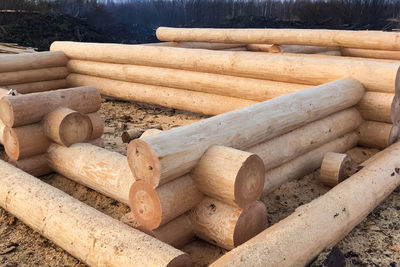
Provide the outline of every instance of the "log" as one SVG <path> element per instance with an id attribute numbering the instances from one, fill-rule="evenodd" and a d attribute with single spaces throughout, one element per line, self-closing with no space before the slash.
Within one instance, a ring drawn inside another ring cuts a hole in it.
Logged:
<path id="1" fill-rule="evenodd" d="M 154 186 L 168 182 L 190 171 L 198 162 L 206 150 L 212 145 L 220 145 L 245 150 L 255 145 L 288 132 L 294 129 L 354 105 L 359 101 L 364 94 L 364 89 L 360 83 L 352 79 L 343 79 L 338 81 L 307 89 L 267 101 L 245 108 L 210 118 L 174 129 L 152 136 L 134 140 L 129 143 L 127 153 L 129 164 L 134 175 L 137 179 L 147 181 Z"/>
<path id="2" fill-rule="evenodd" d="M 337 153 L 333 152 L 329 152 L 325 154 L 323 159 L 320 172 L 319 181 L 326 186 L 333 187 L 337 185 L 345 180 L 358 171 L 358 165 L 352 161 L 350 157 L 345 154 Z"/>
<path id="3" fill-rule="evenodd" d="M 187 244 L 195 240 L 195 235 L 193 231 L 190 219 L 184 214 L 180 216 L 166 224 L 156 229 L 152 230 L 145 229 L 140 227 L 137 221 L 132 212 L 129 212 L 123 216 L 120 220 L 126 224 L 138 229 L 156 238 L 161 241 L 170 245 L 176 248 L 181 248 Z"/>
<path id="4" fill-rule="evenodd" d="M 68 76 L 69 72 L 66 67 L 53 67 L 55 68 L 40 69 L 30 70 L 11 72 L 1 73 L 0 78 L 0 86 L 16 84 L 20 83 L 23 84 L 27 83 L 44 81 L 60 79 L 64 79 Z"/>
<path id="5" fill-rule="evenodd" d="M 126 204 L 129 204 L 129 187 L 135 182 L 135 178 L 130 171 L 126 157 L 118 153 L 109 151 L 105 149 L 86 143 L 78 143 L 67 148 L 53 143 L 49 148 L 46 155 L 49 165 L 54 171 L 63 175 L 76 182 L 84 185 L 107 196 Z"/>
<path id="6" fill-rule="evenodd" d="M 79 143 L 84 142 L 88 140 L 97 138 L 99 137 L 92 138 L 93 128 L 91 119 L 86 115 L 80 113 L 65 107 L 60 107 L 49 113 L 44 117 L 41 123 L 43 129 L 43 133 L 54 142 L 67 147 L 75 143 Z"/>
<path id="7" fill-rule="evenodd" d="M 279 136 L 250 148 L 246 151 L 258 155 L 263 161 L 266 170 L 270 170 L 279 166 L 297 157 L 313 150 L 323 145 L 336 139 L 345 134 L 356 130 L 361 124 L 363 120 L 358 111 L 354 108 L 350 108 L 339 112 L 308 124 L 283 135 Z"/>
<path id="8" fill-rule="evenodd" d="M 44 81 L 28 83 L 17 84 L 7 85 L 2 86 L 2 88 L 13 89 L 17 91 L 18 93 L 23 94 L 41 92 L 60 89 L 67 88 L 67 84 L 65 79 L 60 79 L 58 80 Z"/>
<path id="9" fill-rule="evenodd" d="M 0 161 L 1 176 L 0 181 L 0 206 L 18 218 L 34 230 L 49 239 L 72 255 L 91 266 L 187 266 L 191 264 L 187 255 L 176 249 L 122 223 L 92 208 L 61 191 L 31 176 L 9 164 Z"/>
<path id="10" fill-rule="evenodd" d="M 89 117 L 93 130 L 91 135 L 90 140 L 100 139 L 102 136 L 104 132 L 104 120 L 100 113 L 98 112 L 94 112 L 96 113 L 90 113 L 86 115 Z"/>
<path id="11" fill-rule="evenodd" d="M 152 230 L 164 225 L 191 209 L 203 199 L 203 195 L 197 188 L 189 174 L 160 187 L 155 189 L 148 183 L 144 181 L 136 181 L 131 187 L 129 197 L 129 205 L 133 214 L 140 226 L 145 229 Z"/>
<path id="12" fill-rule="evenodd" d="M 102 138 L 97 138 L 99 139 L 89 140 L 87 143 L 91 144 L 95 146 L 102 147 L 100 148 L 105 148 L 104 139 Z"/>
<path id="13" fill-rule="evenodd" d="M 192 229 L 192 225 L 190 219 L 184 214 L 157 229 L 153 230 L 153 233 L 156 238 L 176 248 L 180 248 L 191 242 L 195 240 L 195 235 Z"/>
<path id="14" fill-rule="evenodd" d="M 338 30 L 316 29 L 226 29 L 204 28 L 179 28 L 159 27 L 156 32 L 157 38 L 161 41 L 190 42 L 206 42 L 225 43 L 228 39 L 230 43 L 241 43 L 245 44 L 252 43 L 280 44 L 293 45 L 330 46 L 388 50 L 400 50 L 400 44 L 397 43 L 400 37 L 400 33 L 377 31 L 350 31 Z"/>
<path id="15" fill-rule="evenodd" d="M 106 44 L 63 42 L 54 42 L 50 49 L 54 51 L 59 50 L 65 52 L 70 58 L 102 62 L 131 64 L 188 70 L 254 78 L 300 84 L 309 84 L 318 85 L 339 79 L 349 77 L 359 80 L 368 90 L 394 93 L 395 84 L 399 63 L 395 63 L 342 59 L 338 57 L 297 57 L 266 53 L 236 52 L 178 48 L 172 47 L 163 47 L 132 45 Z"/>
<path id="16" fill-rule="evenodd" d="M 205 197 L 196 207 L 188 212 L 188 216 L 192 223 L 193 230 L 198 237 L 210 243 L 229 250 L 242 244 L 262 231 L 267 227 L 267 214 L 265 205 L 262 202 L 256 201 L 250 204 L 243 209 L 229 205 L 211 198 Z"/>
<path id="17" fill-rule="evenodd" d="M 280 82 L 223 75 L 190 71 L 145 66 L 116 64 L 77 60 L 69 60 L 68 67 L 71 72 L 81 74 L 142 84 L 154 85 L 195 91 L 239 98 L 257 101 L 262 101 L 310 87 L 312 87 L 307 85 L 286 83 Z"/>
<path id="18" fill-rule="evenodd" d="M 262 195 L 265 196 L 272 192 L 284 183 L 296 179 L 303 177 L 320 167 L 325 154 L 329 152 L 335 152 L 342 153 L 356 146 L 358 141 L 358 136 L 356 132 L 351 132 L 335 140 L 325 144 L 317 148 L 294 159 L 266 172 L 265 177 L 265 181 L 263 193 Z"/>
<path id="19" fill-rule="evenodd" d="M 285 53 L 289 53 L 308 54 L 314 54 L 326 52 L 331 51 L 335 51 L 339 50 L 339 48 L 335 46 L 329 46 L 331 47 L 323 46 L 319 46 L 299 45 L 280 45 L 282 51 L 281 52 Z"/>
<path id="20" fill-rule="evenodd" d="M 68 60 L 67 56 L 62 52 L 41 52 L 39 53 L 26 54 L 10 55 L 2 55 L 0 66 L 0 73 L 9 72 L 14 72 L 27 70 L 48 68 L 55 67 L 65 66 Z"/>
<path id="21" fill-rule="evenodd" d="M 221 50 L 242 47 L 246 45 L 242 44 L 219 43 L 199 42 L 173 42 L 168 46 L 196 49 Z"/>
<path id="22" fill-rule="evenodd" d="M 316 53 L 313 55 L 322 55 L 337 56 L 342 56 L 341 52 L 339 51 L 341 50 L 332 50 L 334 51 L 329 51 Z"/>
<path id="23" fill-rule="evenodd" d="M 16 127 L 34 123 L 41 121 L 46 114 L 60 107 L 66 107 L 84 114 L 98 111 L 100 109 L 101 101 L 100 93 L 92 86 L 83 86 L 80 87 L 65 89 L 15 96 L 5 96 L 0 101 L 0 119 L 2 119 L 5 125 L 9 127 Z"/>
<path id="24" fill-rule="evenodd" d="M 3 139 L 3 135 L 5 127 L 4 123 L 1 121 L 1 118 L 0 121 L 0 144 L 4 145 L 2 144 L 4 144 Z"/>
<path id="25" fill-rule="evenodd" d="M 359 145 L 371 148 L 385 149 L 387 147 L 392 143 L 395 143 L 391 139 L 392 127 L 394 125 L 386 123 L 371 121 L 364 121 L 361 125 L 358 130 L 359 138 Z M 397 139 L 397 136 L 392 137 Z"/>
<path id="26" fill-rule="evenodd" d="M 262 52 L 275 53 L 282 53 L 283 51 L 283 50 L 280 45 L 270 44 L 247 44 L 246 47 L 248 51 Z"/>
<path id="27" fill-rule="evenodd" d="M 51 143 L 50 139 L 44 134 L 43 128 L 41 124 L 32 124 L 15 128 L 5 127 L 3 137 L 4 147 L 7 155 L 11 160 L 15 161 L 23 159 L 32 157 L 36 155 L 42 154 L 46 152 Z"/>
<path id="28" fill-rule="evenodd" d="M 267 261 L 269 266 L 305 266 L 324 249 L 332 247 L 343 238 L 400 185 L 400 176 L 397 171 L 400 163 L 400 143 L 397 143 L 377 154 L 371 162 L 358 172 L 323 195 L 309 203 L 298 208 L 293 214 L 264 231 L 240 247 L 229 252 L 210 266 L 263 266 Z"/>
<path id="29" fill-rule="evenodd" d="M 158 86 L 126 82 L 77 74 L 70 74 L 67 79 L 70 86 L 85 85 L 93 85 L 99 90 L 101 94 L 119 99 L 130 101 L 136 101 L 163 106 L 171 108 L 184 110 L 207 115 L 216 115 L 258 103 L 254 101 L 205 93 Z"/>
<path id="30" fill-rule="evenodd" d="M 357 108 L 362 116 L 365 120 L 369 120 L 381 122 L 392 123 L 391 114 L 392 116 L 392 103 L 394 98 L 394 94 L 390 93 L 366 92 L 364 96 L 358 104 Z"/>
<path id="31" fill-rule="evenodd" d="M 195 184 L 200 191 L 209 196 L 225 203 L 243 208 L 250 203 L 256 201 L 261 195 L 263 189 L 265 172 L 263 160 L 255 154 L 223 146 L 212 146 L 206 151 L 192 171 L 191 176 Z"/>
<path id="32" fill-rule="evenodd" d="M 400 60 L 400 52 L 398 51 L 380 50 L 368 49 L 364 49 L 350 48 L 342 47 L 340 50 L 343 56 L 354 57 L 370 58 L 383 59 L 391 59 Z"/>
<path id="33" fill-rule="evenodd" d="M 131 64 L 188 70 L 254 78 L 301 84 L 309 84 L 318 85 L 347 77 L 355 78 L 361 82 L 368 90 L 394 93 L 399 63 L 393 63 L 348 59 L 342 59 L 338 57 L 297 57 L 265 53 L 237 52 L 187 49 L 181 48 L 132 45 L 106 44 L 63 42 L 54 42 L 51 47 L 52 51 L 59 50 L 65 52 L 70 58 L 102 62 Z M 321 72 L 325 69 L 330 71 Z"/>
<path id="34" fill-rule="evenodd" d="M 162 130 L 158 129 L 149 129 L 145 130 L 141 135 L 140 138 L 142 138 L 158 134 L 163 132 Z"/>
<path id="35" fill-rule="evenodd" d="M 10 158 L 8 162 L 16 167 L 33 176 L 37 177 L 41 176 L 46 175 L 52 172 L 51 168 L 48 165 L 47 160 L 45 154 L 39 154 L 41 155 L 36 155 L 29 158 L 26 158 L 21 160 L 15 161 L 11 159 Z"/>

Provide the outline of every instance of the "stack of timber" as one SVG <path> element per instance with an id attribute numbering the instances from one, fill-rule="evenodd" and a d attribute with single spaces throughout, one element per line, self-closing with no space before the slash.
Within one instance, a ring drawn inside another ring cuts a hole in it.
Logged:
<path id="1" fill-rule="evenodd" d="M 69 73 L 66 67 L 68 59 L 63 52 L 39 52 L 37 53 L 0 55 L 0 87 L 3 88 L 16 90 L 18 93 L 23 94 L 53 90 L 67 87 L 65 78 L 67 77 Z"/>
<path id="2" fill-rule="evenodd" d="M 5 162 L 0 160 L 0 206 L 21 220 L 36 231 L 90 266 L 190 266 L 191 262 L 188 255 L 152 237 L 130 227 L 73 198 L 65 193 L 26 173 Z"/>
<path id="3" fill-rule="evenodd" d="M 396 45 L 392 40 L 398 33 L 379 33 L 357 32 L 349 34 L 345 31 L 332 31 L 306 30 L 307 34 L 315 37 L 295 42 L 295 36 L 302 36 L 302 30 L 276 30 L 285 33 L 282 38 L 269 39 L 255 30 L 245 38 L 242 30 L 231 31 L 213 29 L 208 36 L 200 29 L 196 29 L 186 36 L 186 29 L 170 29 L 164 32 L 164 28 L 159 28 L 160 40 L 183 42 L 191 42 L 190 47 L 194 47 L 197 42 L 202 42 L 200 48 L 206 48 L 206 41 L 211 48 L 217 41 L 222 48 L 226 40 L 245 45 L 258 44 L 262 39 L 265 44 L 269 40 L 274 41 L 289 52 L 298 51 L 302 53 L 318 52 L 314 55 L 286 53 L 257 53 L 187 48 L 183 46 L 155 45 L 130 45 L 60 42 L 52 43 L 51 51 L 62 51 L 69 57 L 68 68 L 71 73 L 66 80 L 70 86 L 94 85 L 105 95 L 121 99 L 160 105 L 208 115 L 217 115 L 317 85 L 348 77 L 355 78 L 363 84 L 367 91 L 363 99 L 358 103 L 357 108 L 366 121 L 392 124 L 392 106 L 396 90 L 399 86 L 397 80 L 400 63 L 396 61 L 380 60 L 351 57 L 342 57 L 316 54 L 333 51 L 340 45 L 367 47 L 370 41 L 378 49 L 387 49 L 388 44 L 382 45 L 375 41 L 374 34 L 381 36 L 395 49 Z M 341 43 L 337 44 L 330 39 L 335 33 L 340 37 Z M 359 35 L 372 39 L 366 42 Z"/>
<path id="4" fill-rule="evenodd" d="M 3 130 L 2 141 L 10 163 L 35 176 L 39 176 L 52 172 L 46 160 L 45 154 L 52 143 L 67 147 L 73 144 L 83 142 L 90 142 L 101 143 L 100 139 L 103 133 L 104 125 L 103 120 L 98 112 L 101 104 L 101 96 L 95 87 L 88 86 L 86 87 L 81 87 L 48 91 L 28 94 L 8 95 L 3 96 L 0 101 L 0 117 L 3 125 Z"/>
<path id="5" fill-rule="evenodd" d="M 364 86 L 354 79 L 343 79 L 290 94 L 174 129 L 145 136 L 130 142 L 127 153 L 129 165 L 136 180 L 130 190 L 130 205 L 134 220 L 142 227 L 155 236 L 167 242 L 172 238 L 165 234 L 166 229 L 191 229 L 175 235 L 174 244 L 181 245 L 195 236 L 226 249 L 231 249 L 245 242 L 266 227 L 265 206 L 256 200 L 262 195 L 271 192 L 282 184 L 291 179 L 299 178 L 319 167 L 325 154 L 329 152 L 344 152 L 357 144 L 359 138 L 356 131 L 363 121 L 355 106 L 364 95 Z"/>

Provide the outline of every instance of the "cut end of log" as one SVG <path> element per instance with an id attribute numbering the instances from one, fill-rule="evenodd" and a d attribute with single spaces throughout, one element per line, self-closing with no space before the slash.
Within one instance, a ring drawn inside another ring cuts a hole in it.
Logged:
<path id="1" fill-rule="evenodd" d="M 130 142 L 128 146 L 127 153 L 128 162 L 131 170 L 134 176 L 138 180 L 143 180 L 149 183 L 154 187 L 158 187 L 160 180 L 160 173 L 161 165 L 158 156 L 149 144 L 142 140 L 137 139 Z"/>
<path id="2" fill-rule="evenodd" d="M 394 124 L 391 129 L 388 141 L 388 146 L 389 146 L 395 143 L 399 140 L 400 131 L 400 127 L 396 124 Z"/>
<path id="3" fill-rule="evenodd" d="M 320 182 L 327 186 L 333 187 L 340 183 L 349 177 L 353 174 L 358 171 L 357 165 L 345 154 L 338 153 L 332 152 L 328 152 L 324 157 L 321 167 L 320 176 Z"/>
<path id="4" fill-rule="evenodd" d="M 161 204 L 156 191 L 150 184 L 144 181 L 137 181 L 130 187 L 129 200 L 129 205 L 133 214 L 140 226 L 146 229 L 152 230 L 157 228 L 161 224 L 162 218 L 162 209 Z"/>
<path id="5" fill-rule="evenodd" d="M 0 118 L 6 126 L 11 127 L 13 127 L 14 121 L 14 115 L 11 103 L 7 97 L 4 97 L 0 99 Z"/>
<path id="6" fill-rule="evenodd" d="M 236 203 L 241 207 L 245 207 L 247 204 L 256 200 L 261 196 L 263 190 L 265 179 L 265 171 L 264 164 L 261 158 L 255 154 L 250 156 L 249 156 L 243 164 L 238 173 L 237 176 L 234 189 L 235 199 Z"/>
<path id="7" fill-rule="evenodd" d="M 191 259 L 188 255 L 185 254 L 177 256 L 175 259 L 174 259 L 168 264 L 165 266 L 170 267 L 181 267 L 192 266 L 193 264 L 192 260 Z"/>
<path id="8" fill-rule="evenodd" d="M 282 53 L 283 51 L 282 47 L 279 45 L 274 44 L 272 45 L 271 45 L 270 49 L 270 53 Z"/>
<path id="9" fill-rule="evenodd" d="M 19 147 L 20 147 L 17 134 L 16 133 L 13 129 L 7 126 L 6 125 L 3 135 L 4 147 L 7 155 L 11 160 L 16 161 L 19 159 L 20 152 Z"/>
<path id="10" fill-rule="evenodd" d="M 243 209 L 235 227 L 233 239 L 234 243 L 235 248 L 236 247 L 244 243 L 261 232 L 266 229 L 267 225 L 267 212 L 266 207 L 261 201 L 256 201 L 246 206 L 244 209 Z"/>
<path id="11" fill-rule="evenodd" d="M 67 115 L 63 120 L 60 125 L 60 138 L 64 146 L 69 146 L 73 144 L 84 142 L 90 139 L 93 130 L 92 123 L 89 117 L 86 115 L 81 114 L 77 112 L 74 112 Z"/>

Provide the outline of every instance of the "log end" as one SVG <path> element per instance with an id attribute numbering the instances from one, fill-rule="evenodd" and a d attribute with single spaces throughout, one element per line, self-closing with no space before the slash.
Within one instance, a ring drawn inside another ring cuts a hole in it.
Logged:
<path id="1" fill-rule="evenodd" d="M 283 50 L 281 46 L 279 45 L 274 44 L 272 45 L 271 45 L 270 49 L 270 53 L 283 53 Z"/>
<path id="2" fill-rule="evenodd" d="M 14 125 L 14 115 L 12 106 L 10 101 L 8 97 L 4 97 L 0 99 L 0 118 L 6 126 L 11 127 L 15 126 Z"/>
<path id="3" fill-rule="evenodd" d="M 399 140 L 400 131 L 400 127 L 396 124 L 393 124 L 392 128 L 391 128 L 388 140 L 388 146 L 389 146 L 395 143 Z"/>
<path id="4" fill-rule="evenodd" d="M 182 254 L 173 259 L 170 263 L 165 266 L 170 267 L 181 267 L 192 266 L 193 264 L 192 260 L 191 259 L 187 254 Z"/>
<path id="5" fill-rule="evenodd" d="M 6 126 L 3 133 L 3 137 L 4 147 L 7 155 L 11 160 L 16 161 L 19 159 L 20 155 L 20 146 L 17 134 L 16 133 L 13 128 Z"/>
<path id="6" fill-rule="evenodd" d="M 263 202 L 258 201 L 254 201 L 246 206 L 242 211 L 238 220 L 235 227 L 233 236 L 234 246 L 236 247 L 244 243 L 261 232 L 266 229 L 267 225 L 267 212 L 266 207 Z"/>
<path id="7" fill-rule="evenodd" d="M 345 154 L 338 153 L 332 152 L 328 152 L 324 157 L 321 167 L 320 176 L 320 182 L 327 186 L 333 187 L 340 183 L 349 177 L 357 171 L 357 167 L 355 163 Z"/>
<path id="8" fill-rule="evenodd" d="M 143 180 L 149 183 L 154 187 L 158 187 L 160 180 L 160 173 L 161 165 L 158 157 L 156 153 L 149 144 L 142 140 L 138 139 L 131 141 L 128 146 L 127 151 L 127 157 L 130 168 L 134 176 L 138 180 Z"/>
<path id="9" fill-rule="evenodd" d="M 77 112 L 74 112 L 67 115 L 62 121 L 59 128 L 60 138 L 63 146 L 69 146 L 76 143 L 80 143 L 89 140 L 92 135 L 93 129 L 92 122 L 88 116 L 81 114 Z"/>
<path id="10" fill-rule="evenodd" d="M 248 157 L 238 172 L 235 182 L 234 188 L 235 200 L 236 204 L 240 207 L 245 207 L 249 203 L 253 202 L 258 199 L 261 195 L 263 190 L 265 179 L 265 171 L 264 164 L 261 158 L 254 154 Z"/>
<path id="11" fill-rule="evenodd" d="M 152 230 L 157 228 L 161 224 L 162 218 L 162 209 L 160 200 L 157 193 L 155 189 L 153 189 L 152 185 L 144 181 L 137 181 L 130 187 L 129 198 L 129 205 L 134 216 L 141 227 L 145 229 Z"/>

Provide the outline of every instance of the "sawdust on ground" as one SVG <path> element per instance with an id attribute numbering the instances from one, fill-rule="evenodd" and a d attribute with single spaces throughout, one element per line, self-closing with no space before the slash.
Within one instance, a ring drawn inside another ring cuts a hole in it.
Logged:
<path id="1" fill-rule="evenodd" d="M 359 225 L 343 240 L 333 249 L 328 249 L 321 253 L 310 266 L 326 266 L 334 263 L 338 264 L 345 263 L 350 266 L 399 266 L 400 260 L 400 191 L 398 188 L 391 196 L 380 205 Z M 0 266 L 14 267 L 19 266 L 87 266 L 43 237 L 0 207 Z M 124 129 L 144 129 L 157 128 L 166 130 L 194 122 L 207 117 L 191 113 L 143 104 L 131 103 L 109 99 L 104 99 L 101 111 L 106 120 L 106 125 L 104 137 L 107 149 L 126 154 L 126 145 L 121 140 L 121 135 Z M 268 210 L 268 220 L 271 225 L 291 214 L 297 207 L 308 202 L 325 193 L 328 189 L 318 183 L 317 178 L 320 171 L 316 171 L 299 180 L 288 182 L 268 196 L 262 199 Z M 54 174 L 40 178 L 44 181 L 60 189 L 91 206 L 109 215 L 114 218 L 119 219 L 130 210 L 127 206 L 80 185 L 59 175 Z M 182 250 L 190 254 L 198 266 L 206 266 L 224 254 L 226 251 L 198 240 L 185 246 Z M 361 162 L 378 152 L 372 149 L 355 148 L 347 153 L 356 161 Z M 4 151 L 0 147 L 0 159 L 6 159 Z"/>

